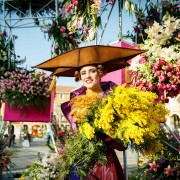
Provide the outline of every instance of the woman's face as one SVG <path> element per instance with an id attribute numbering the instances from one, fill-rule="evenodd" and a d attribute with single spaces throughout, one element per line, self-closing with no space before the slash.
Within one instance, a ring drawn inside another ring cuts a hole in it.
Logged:
<path id="1" fill-rule="evenodd" d="M 100 76 L 98 71 L 96 67 L 92 65 L 87 66 L 83 67 L 80 71 L 80 76 L 84 86 L 89 89 L 93 89 L 99 86 L 100 86 L 101 77 Z"/>

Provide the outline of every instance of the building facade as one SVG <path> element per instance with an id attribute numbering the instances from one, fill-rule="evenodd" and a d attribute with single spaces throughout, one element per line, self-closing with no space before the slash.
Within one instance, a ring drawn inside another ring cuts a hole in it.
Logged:
<path id="1" fill-rule="evenodd" d="M 61 104 L 67 101 L 69 101 L 70 97 L 70 92 L 71 92 L 78 88 L 77 87 L 61 86 L 56 86 L 56 93 L 54 101 L 54 112 L 53 114 L 55 119 L 58 123 L 60 125 L 69 125 L 69 124 L 67 120 L 64 116 L 61 110 Z"/>
<path id="2" fill-rule="evenodd" d="M 168 104 L 166 104 L 166 108 L 170 111 L 169 115 L 167 119 L 167 123 L 171 128 L 174 131 L 178 131 L 180 134 L 180 94 L 175 98 L 170 98 L 170 100 Z"/>

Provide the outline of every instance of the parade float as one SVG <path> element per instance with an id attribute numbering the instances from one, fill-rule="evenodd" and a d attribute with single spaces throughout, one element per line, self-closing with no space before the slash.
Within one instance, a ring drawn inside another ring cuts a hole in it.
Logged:
<path id="1" fill-rule="evenodd" d="M 132 71 L 133 83 L 134 86 L 139 86 L 144 94 L 148 93 L 148 91 L 152 91 L 157 94 L 156 102 L 157 100 L 161 105 L 162 101 L 167 104 L 169 97 L 176 98 L 179 93 L 179 67 L 179 11 L 178 0 L 171 3 L 168 1 L 162 1 L 165 8 L 162 14 L 162 8 L 158 9 L 155 7 L 160 7 L 159 3 L 154 6 L 152 3 L 147 2 L 151 7 L 149 10 L 146 6 L 148 17 L 144 14 L 142 10 L 136 11 L 137 23 L 134 28 L 135 34 L 129 34 L 128 36 L 130 37 L 143 48 L 150 50 L 143 56 L 141 56 L 132 61 L 130 69 Z M 92 12 L 89 16 L 87 13 L 84 17 L 89 18 L 84 20 L 79 13 L 85 7 L 82 3 L 82 8 L 78 9 L 80 4 L 76 1 L 71 2 L 65 1 L 60 8 L 60 12 L 59 19 L 53 19 L 51 24 L 45 24 L 40 27 L 48 34 L 50 39 L 54 39 L 54 55 L 57 55 L 67 50 L 69 50 L 75 47 L 83 40 L 88 41 L 94 39 L 96 30 L 96 24 L 91 22 L 98 22 L 99 20 L 98 14 L 99 4 L 93 3 L 89 6 L 86 7 L 91 10 L 95 7 L 96 13 L 94 17 L 93 11 L 86 11 L 88 13 Z M 179 135 L 164 130 L 163 128 L 162 131 L 158 131 L 156 135 L 160 135 L 161 143 L 163 144 L 164 150 L 162 150 L 155 156 L 150 157 L 148 162 L 144 162 L 142 166 L 133 174 L 128 177 L 133 179 L 144 178 L 150 178 L 159 179 L 157 178 L 171 179 L 176 178 L 179 174 Z M 63 149 L 58 152 L 62 155 L 55 154 L 44 156 L 42 162 L 38 162 L 33 165 L 23 173 L 22 179 L 27 177 L 36 177 L 54 179 L 62 169 L 59 168 L 58 163 L 63 161 Z M 133 6 L 133 2 L 130 1 L 126 1 L 126 8 L 131 14 L 134 8 L 139 6 Z M 86 29 L 82 29 L 82 22 L 87 22 L 86 26 L 91 25 Z M 89 129 L 90 135 L 92 136 L 93 129 L 87 124 L 86 124 Z M 97 150 L 102 146 L 99 143 L 99 147 L 94 149 Z M 113 2 L 109 0 L 109 4 L 113 5 Z M 72 29 L 67 25 L 72 25 L 73 29 Z M 162 120 L 160 124 L 166 124 Z M 105 162 L 102 155 L 102 163 Z M 166 114 L 165 108 L 162 113 Z M 65 148 L 65 155 L 68 154 Z M 157 45 L 157 41 L 162 43 Z M 73 12 L 77 12 L 74 14 L 70 14 Z M 165 13 L 169 11 L 169 15 Z M 57 36 L 60 32 L 61 36 Z M 82 126 L 82 134 L 84 132 Z M 144 146 L 141 150 L 145 150 Z M 67 138 L 67 143 L 70 143 Z M 61 12 L 62 9 L 66 11 Z M 155 33 L 154 27 L 157 31 Z M 88 138 L 84 139 L 88 141 Z M 63 42 L 61 47 L 61 42 Z M 168 58 L 165 57 L 166 54 Z"/>

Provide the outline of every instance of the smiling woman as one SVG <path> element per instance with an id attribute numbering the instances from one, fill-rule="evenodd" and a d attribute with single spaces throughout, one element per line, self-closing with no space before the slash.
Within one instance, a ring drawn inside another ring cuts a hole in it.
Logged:
<path id="1" fill-rule="evenodd" d="M 72 126 L 75 132 L 79 128 L 77 127 L 80 122 L 81 124 L 81 117 L 88 112 L 87 110 L 91 105 L 100 100 L 108 94 L 112 88 L 116 86 L 113 82 L 109 82 L 101 83 L 101 79 L 104 74 L 102 70 L 103 65 L 87 65 L 82 67 L 79 71 L 75 72 L 76 80 L 81 80 L 83 84 L 83 88 L 85 88 L 85 93 L 84 97 L 82 93 L 82 87 L 74 92 L 75 97 L 72 98 L 70 102 L 71 106 L 70 114 L 67 113 L 67 103 L 63 104 L 62 107 L 63 112 L 71 123 Z M 121 150 L 127 149 L 120 144 L 116 144 L 116 147 L 113 147 L 112 142 L 110 143 L 105 140 L 108 136 L 100 132 L 99 136 L 102 142 L 106 143 L 106 150 L 105 152 L 107 160 L 107 163 L 103 165 L 98 162 L 94 162 L 91 170 L 86 175 L 85 179 L 90 180 L 98 179 L 103 180 L 112 180 L 125 179 L 121 166 L 115 153 L 114 148 Z M 77 170 L 79 165 L 74 165 L 74 166 L 70 174 L 70 179 L 76 180 L 75 179 L 79 180 L 81 176 L 77 175 Z M 91 139 L 94 132 L 93 128 L 87 124 L 86 128 L 86 132 L 87 138 Z M 83 130 L 82 127 L 78 130 L 82 133 Z"/>
<path id="2" fill-rule="evenodd" d="M 100 69 L 100 66 L 102 69 L 102 66 L 101 65 L 97 66 L 93 66 L 93 65 L 91 66 L 86 66 L 81 68 L 79 75 L 81 80 L 83 84 L 83 85 L 89 89 L 93 89 L 93 90 L 97 88 L 98 86 L 99 88 L 100 83 L 99 83 L 103 74 Z M 76 80 L 77 82 L 77 79 Z"/>

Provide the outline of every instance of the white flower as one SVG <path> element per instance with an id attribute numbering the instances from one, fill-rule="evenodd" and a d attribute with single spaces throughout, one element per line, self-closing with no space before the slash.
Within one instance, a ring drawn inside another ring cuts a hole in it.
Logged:
<path id="1" fill-rule="evenodd" d="M 125 3 L 125 9 L 127 12 L 130 8 L 130 4 L 129 1 L 126 0 Z"/>
<path id="2" fill-rule="evenodd" d="M 88 42 L 94 39 L 95 37 L 96 28 L 92 28 L 88 31 L 88 35 L 86 39 L 86 42 Z"/>
<path id="3" fill-rule="evenodd" d="M 130 65 L 129 70 L 136 71 L 141 65 L 140 63 L 139 65 L 139 60 L 141 57 L 141 55 L 139 55 L 131 59 L 131 61 Z"/>

